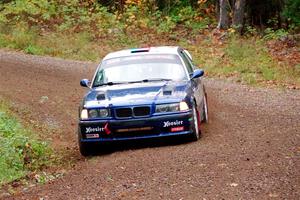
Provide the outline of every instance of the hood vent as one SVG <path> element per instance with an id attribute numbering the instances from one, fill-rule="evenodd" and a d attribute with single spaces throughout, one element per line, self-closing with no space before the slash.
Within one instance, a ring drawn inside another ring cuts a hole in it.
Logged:
<path id="1" fill-rule="evenodd" d="M 163 91 L 163 95 L 172 95 L 172 91 L 170 90 L 165 90 L 167 91 Z"/>
<path id="2" fill-rule="evenodd" d="M 105 100 L 105 94 L 103 93 L 101 93 L 97 95 L 97 99 L 98 101 Z"/>

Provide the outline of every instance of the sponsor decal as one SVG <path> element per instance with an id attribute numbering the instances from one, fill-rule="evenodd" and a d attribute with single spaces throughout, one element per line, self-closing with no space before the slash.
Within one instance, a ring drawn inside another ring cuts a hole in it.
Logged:
<path id="1" fill-rule="evenodd" d="M 104 130 L 104 128 L 100 127 L 96 127 L 94 128 L 90 127 L 86 127 L 86 131 L 85 131 L 88 135 L 88 133 L 99 132 L 103 132 Z"/>
<path id="2" fill-rule="evenodd" d="M 164 123 L 163 127 L 164 127 L 176 126 L 183 125 L 183 121 L 179 120 L 175 120 L 177 121 L 167 121 L 162 123 Z"/>
<path id="3" fill-rule="evenodd" d="M 101 133 L 103 132 L 108 135 L 111 134 L 111 131 L 108 126 L 108 123 L 107 123 L 103 126 L 105 127 L 98 127 L 100 126 L 96 127 L 86 127 L 86 131 L 85 132 L 86 134 L 95 133 Z"/>
<path id="4" fill-rule="evenodd" d="M 99 138 L 99 134 L 86 134 L 86 138 L 88 139 L 93 138 Z"/>
<path id="5" fill-rule="evenodd" d="M 175 132 L 182 131 L 184 130 L 184 126 L 179 126 L 181 127 L 173 127 L 171 128 L 171 132 Z"/>

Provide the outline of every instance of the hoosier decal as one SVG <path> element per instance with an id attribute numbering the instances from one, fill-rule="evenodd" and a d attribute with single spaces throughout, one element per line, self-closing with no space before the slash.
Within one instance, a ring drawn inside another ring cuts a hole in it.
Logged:
<path id="1" fill-rule="evenodd" d="M 163 127 L 178 126 L 183 124 L 183 121 L 179 120 L 175 120 L 177 121 L 167 121 L 162 123 L 164 123 Z"/>
<path id="2" fill-rule="evenodd" d="M 104 128 L 102 127 L 98 127 L 94 128 L 90 127 L 86 127 L 86 131 L 85 131 L 88 135 L 88 133 L 103 132 L 104 132 Z"/>

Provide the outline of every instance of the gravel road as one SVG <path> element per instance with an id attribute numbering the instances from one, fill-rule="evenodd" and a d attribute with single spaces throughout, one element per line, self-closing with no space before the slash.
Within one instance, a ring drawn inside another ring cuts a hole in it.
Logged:
<path id="1" fill-rule="evenodd" d="M 85 160 L 79 155 L 76 140 L 77 107 L 85 90 L 78 85 L 81 78 L 91 78 L 96 67 L 94 63 L 70 61 L 45 57 L 32 56 L 0 50 L 0 97 L 12 101 L 20 109 L 26 109 L 35 114 L 33 119 L 55 128 L 58 132 L 49 136 L 53 142 L 55 149 L 69 149 L 74 157 L 79 158 L 73 169 L 67 171 L 63 177 L 47 183 L 33 187 L 6 198 L 15 199 L 166 199 L 280 199 L 300 199 L 300 90 L 280 90 L 256 88 L 218 80 L 209 79 L 205 80 L 208 92 L 210 121 L 207 125 L 202 126 L 203 136 L 198 142 L 186 143 L 173 143 L 165 142 L 160 145 L 154 145 L 148 144 L 142 147 L 136 148 L 134 144 L 126 148 L 103 155 L 99 155 Z"/>

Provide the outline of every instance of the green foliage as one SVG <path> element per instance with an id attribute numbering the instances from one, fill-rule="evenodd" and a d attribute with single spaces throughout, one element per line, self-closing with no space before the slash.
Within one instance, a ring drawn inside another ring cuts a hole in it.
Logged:
<path id="1" fill-rule="evenodd" d="M 184 7 L 176 9 L 174 9 L 170 16 L 171 16 L 172 20 L 177 23 L 186 23 L 186 22 L 190 23 L 190 21 L 194 20 L 194 19 L 197 15 L 196 10 L 195 10 L 190 6 L 186 7 Z"/>
<path id="2" fill-rule="evenodd" d="M 0 21 L 7 22 L 26 22 L 29 24 L 35 24 L 41 21 L 42 20 L 48 20 L 53 16 L 57 13 L 56 6 L 55 6 L 52 0 L 32 0 L 28 1 L 20 0 L 16 0 L 3 5 L 0 17 Z"/>
<path id="3" fill-rule="evenodd" d="M 0 185 L 4 183 L 12 181 L 26 175 L 27 172 L 38 169 L 48 163 L 51 152 L 49 148 L 46 143 L 34 139 L 33 134 L 29 130 L 25 129 L 15 118 L 8 114 L 7 110 L 1 102 L 0 107 L 0 170 Z"/>
<path id="4" fill-rule="evenodd" d="M 35 55 L 42 55 L 43 53 L 43 49 L 37 46 L 33 45 L 31 45 L 31 44 L 27 46 L 24 50 L 25 53 Z"/>
<path id="5" fill-rule="evenodd" d="M 116 21 L 116 16 L 113 14 L 108 12 L 106 7 L 100 7 L 97 3 L 91 4 L 90 3 L 77 0 L 63 0 L 59 1 L 51 0 L 32 0 L 28 1 L 20 0 L 16 0 L 3 5 L 3 7 L 0 11 L 0 23 L 4 24 L 17 26 L 20 22 L 24 24 L 29 28 L 35 26 L 44 29 L 49 29 L 54 30 L 76 32 L 84 30 L 93 31 L 102 31 L 107 29 L 107 27 L 113 27 Z"/>
<path id="6" fill-rule="evenodd" d="M 249 37 L 255 36 L 258 35 L 258 32 L 256 28 L 248 25 L 248 26 L 245 27 L 245 35 Z"/>
<path id="7" fill-rule="evenodd" d="M 189 1 L 175 1 L 170 4 L 170 12 L 166 13 L 158 10 L 157 3 L 147 0 L 128 0 L 123 6 L 123 10 L 113 13 L 108 11 L 108 9 L 93 1 L 67 0 L 32 0 L 28 1 L 16 0 L 2 5 L 2 9 L 0 9 L 0 26 L 4 24 L 14 28 L 20 26 L 28 30 L 37 29 L 36 34 L 42 34 L 48 30 L 67 33 L 90 32 L 95 38 L 104 37 L 108 35 L 114 34 L 118 35 L 138 29 L 150 29 L 154 30 L 158 33 L 166 33 L 171 32 L 179 25 L 183 25 L 188 28 L 194 30 L 201 30 L 207 27 L 210 22 L 207 17 L 199 19 L 199 14 L 202 14 L 197 9 L 198 5 L 196 1 L 191 4 Z M 25 50 L 30 53 L 37 54 L 41 53 L 33 42 L 29 45 L 27 42 L 32 33 L 26 34 L 23 29 L 21 32 L 24 33 L 24 41 L 19 41 L 16 36 L 20 35 L 13 36 L 14 40 L 17 40 L 13 46 L 16 48 Z"/>
<path id="8" fill-rule="evenodd" d="M 283 14 L 289 19 L 297 26 L 300 26 L 300 0 L 287 0 L 286 2 L 286 6 L 285 6 Z"/>
<path id="9" fill-rule="evenodd" d="M 171 17 L 168 16 L 164 17 L 164 18 L 159 21 L 161 21 L 158 26 L 157 28 L 157 32 L 160 33 L 168 33 L 172 31 L 176 26 L 176 24 L 172 19 Z"/>
<path id="10" fill-rule="evenodd" d="M 264 32 L 265 32 L 265 34 L 263 38 L 266 40 L 277 39 L 281 39 L 279 38 L 286 37 L 288 35 L 288 31 L 284 30 L 285 29 L 281 29 L 275 30 L 271 28 L 266 28 Z"/>

